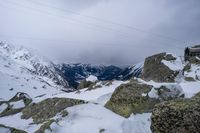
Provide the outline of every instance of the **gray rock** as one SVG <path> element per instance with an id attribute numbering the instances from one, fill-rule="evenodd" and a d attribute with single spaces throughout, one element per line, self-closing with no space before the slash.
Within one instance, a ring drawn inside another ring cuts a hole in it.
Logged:
<path id="1" fill-rule="evenodd" d="M 145 59 L 144 67 L 143 69 L 142 76 L 141 76 L 144 80 L 148 81 L 152 80 L 156 82 L 175 82 L 175 80 L 176 76 L 180 73 L 178 71 L 174 71 L 172 70 L 163 63 L 162 64 L 162 60 L 168 60 L 166 61 L 176 60 L 176 58 L 169 54 L 164 53 L 160 53 L 149 57 Z"/>

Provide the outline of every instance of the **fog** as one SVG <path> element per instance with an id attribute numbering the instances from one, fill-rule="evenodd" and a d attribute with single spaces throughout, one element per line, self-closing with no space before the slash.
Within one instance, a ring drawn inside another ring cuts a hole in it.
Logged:
<path id="1" fill-rule="evenodd" d="M 144 60 L 145 57 L 156 53 L 165 52 L 169 52 L 174 53 L 180 56 L 183 55 L 183 51 L 186 46 L 194 45 L 200 43 L 200 0 L 140 0 L 42 0 L 0 0 L 0 41 L 5 41 L 14 45 L 20 45 L 34 50 L 54 61 L 59 62 L 74 63 L 79 62 L 97 64 L 111 64 L 120 65 L 133 64 Z"/>

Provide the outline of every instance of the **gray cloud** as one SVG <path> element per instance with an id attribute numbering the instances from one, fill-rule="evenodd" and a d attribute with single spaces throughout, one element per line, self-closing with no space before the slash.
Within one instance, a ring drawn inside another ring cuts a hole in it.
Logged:
<path id="1" fill-rule="evenodd" d="M 0 24 L 0 39 L 16 44 L 22 45 L 29 47 L 38 51 L 51 59 L 61 62 L 79 62 L 101 64 L 133 64 L 141 61 L 147 56 L 159 52 L 167 51 L 168 52 L 173 52 L 179 55 L 183 55 L 183 48 L 187 45 L 191 45 L 200 42 L 200 10 L 199 8 L 200 4 L 199 0 L 162 0 L 158 1 L 152 0 L 96 0 L 46 0 L 42 1 L 38 0 L 34 1 L 22 0 L 16 1 L 8 0 L 6 1 L 0 1 L 0 15 L 1 19 Z"/>

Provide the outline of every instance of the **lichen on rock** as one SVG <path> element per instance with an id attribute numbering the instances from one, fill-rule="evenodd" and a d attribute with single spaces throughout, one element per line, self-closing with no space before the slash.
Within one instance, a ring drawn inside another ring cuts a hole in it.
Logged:
<path id="1" fill-rule="evenodd" d="M 170 101 L 166 101 L 156 105 L 153 111 L 151 118 L 152 123 L 151 124 L 151 129 L 153 133 L 198 133 L 200 130 L 200 94 L 197 94 L 197 95 L 190 99 L 178 99 Z"/>
<path id="2" fill-rule="evenodd" d="M 140 83 L 138 81 L 134 80 L 133 80 L 128 83 L 120 86 L 119 86 L 113 94 L 110 100 L 106 103 L 105 107 L 120 115 L 125 117 L 129 117 L 132 113 L 139 113 L 150 112 L 153 108 L 154 105 L 159 102 L 159 100 L 155 98 L 151 98 L 147 95 L 145 96 L 142 94 L 147 94 L 151 91 L 152 87 L 152 86 Z"/>
<path id="3" fill-rule="evenodd" d="M 56 116 L 57 113 L 59 113 L 65 109 L 65 108 L 70 107 L 76 105 L 85 103 L 84 101 L 80 100 L 71 99 L 65 98 L 48 98 L 50 99 L 46 99 L 38 103 L 35 103 L 31 104 L 24 109 L 22 110 L 22 114 L 21 118 L 23 119 L 27 119 L 32 118 L 34 123 L 43 123 L 43 122 L 48 120 L 53 117 Z"/>

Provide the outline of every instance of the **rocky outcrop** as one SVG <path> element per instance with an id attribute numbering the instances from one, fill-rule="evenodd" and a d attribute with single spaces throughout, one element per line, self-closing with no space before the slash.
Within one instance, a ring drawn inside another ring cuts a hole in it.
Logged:
<path id="1" fill-rule="evenodd" d="M 156 104 L 161 102 L 163 101 L 175 99 L 179 98 L 184 96 L 182 90 L 182 88 L 177 84 L 164 84 L 158 88 L 154 88 L 153 86 L 145 84 L 135 80 L 133 80 L 128 83 L 120 86 L 116 89 L 111 98 L 106 104 L 105 107 L 122 116 L 127 117 L 129 117 L 133 112 L 133 114 L 138 113 L 144 113 L 151 112 Z"/>
<path id="2" fill-rule="evenodd" d="M 90 81 L 82 80 L 78 86 L 77 88 L 78 90 L 86 88 L 92 88 L 95 84 L 95 83 Z"/>
<path id="3" fill-rule="evenodd" d="M 48 120 L 53 117 L 58 113 L 61 113 L 65 108 L 70 107 L 76 105 L 85 103 L 84 101 L 80 100 L 71 99 L 65 98 L 48 98 L 50 99 L 45 99 L 45 100 L 38 103 L 35 103 L 31 104 L 24 109 L 22 110 L 22 114 L 24 114 L 20 117 L 23 119 L 27 119 L 32 118 L 35 124 L 36 123 L 43 123 L 43 122 Z"/>
<path id="4" fill-rule="evenodd" d="M 155 98 L 150 98 L 148 95 L 152 88 L 152 86 L 144 84 L 139 83 L 139 82 L 134 80 L 129 83 L 119 86 L 113 94 L 110 100 L 106 103 L 105 107 L 120 115 L 125 117 L 129 117 L 132 113 L 139 113 L 150 112 L 153 108 L 155 104 L 159 102 L 159 100 Z"/>
<path id="5" fill-rule="evenodd" d="M 53 125 L 54 121 L 56 124 L 56 121 L 52 119 L 50 120 L 49 120 L 46 122 L 36 131 L 33 133 L 45 133 L 46 130 L 50 130 L 48 131 L 52 132 L 52 130 L 50 126 L 51 126 L 52 123 Z"/>
<path id="6" fill-rule="evenodd" d="M 162 53 L 161 53 L 149 57 L 145 59 L 144 67 L 143 69 L 142 76 L 141 76 L 144 80 L 148 81 L 152 80 L 156 82 L 174 82 L 176 77 L 179 73 L 178 71 L 174 71 L 172 70 L 167 66 L 163 63 L 162 64 L 162 60 L 171 61 L 175 60 L 177 59 L 170 54 Z"/>
<path id="7" fill-rule="evenodd" d="M 153 133 L 198 133 L 200 130 L 200 94 L 197 94 L 197 95 L 190 99 L 181 99 L 163 102 L 164 103 L 157 104 L 153 110 L 152 116 L 151 119 L 152 123 L 151 125 L 151 129 Z"/>
<path id="8" fill-rule="evenodd" d="M 0 102 L 0 106 L 4 106 L 5 107 L 3 111 L 1 112 L 0 113 L 0 117 L 2 117 L 10 115 L 16 114 L 20 112 L 27 106 L 32 102 L 32 100 L 29 96 L 28 94 L 20 92 L 17 93 L 17 94 L 8 101 L 2 101 Z M 17 104 L 23 104 L 23 106 L 20 105 L 20 106 Z M 16 106 L 17 105 L 19 106 Z"/>

